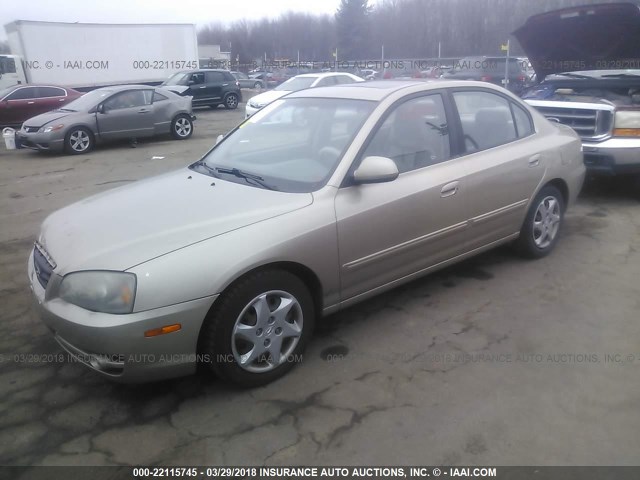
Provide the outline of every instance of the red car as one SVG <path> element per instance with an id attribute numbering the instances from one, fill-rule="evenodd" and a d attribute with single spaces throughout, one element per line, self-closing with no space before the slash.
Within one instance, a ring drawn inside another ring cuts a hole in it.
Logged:
<path id="1" fill-rule="evenodd" d="M 60 108 L 84 94 L 68 88 L 46 85 L 16 85 L 0 91 L 0 126 L 19 126 L 26 120 L 40 114 Z"/>

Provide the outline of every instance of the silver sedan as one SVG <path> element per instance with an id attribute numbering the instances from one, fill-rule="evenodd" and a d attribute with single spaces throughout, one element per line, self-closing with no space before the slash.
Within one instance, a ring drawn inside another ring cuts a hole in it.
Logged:
<path id="1" fill-rule="evenodd" d="M 203 158 L 183 169 L 106 192 L 59 210 L 46 219 L 28 262 L 28 275 L 39 310 L 59 344 L 75 358 L 106 377 L 123 382 L 147 381 L 193 373 L 200 362 L 223 378 L 246 387 L 274 381 L 298 363 L 317 321 L 322 317 L 428 273 L 502 244 L 512 243 L 519 252 L 532 258 L 548 255 L 557 243 L 566 210 L 580 192 L 585 172 L 579 138 L 570 128 L 553 124 L 504 89 L 480 82 L 385 81 L 303 90 L 274 101 L 220 140 Z"/>
<path id="2" fill-rule="evenodd" d="M 162 134 L 172 134 L 174 138 L 181 140 L 189 138 L 193 132 L 193 119 L 191 97 L 184 97 L 164 89 L 141 85 L 127 85 L 101 88 L 92 91 L 56 110 L 30 118 L 26 121 L 16 135 L 18 142 L 24 147 L 42 151 L 65 151 L 70 154 L 83 154 L 92 150 L 97 143 L 126 138 L 134 139 Z"/>

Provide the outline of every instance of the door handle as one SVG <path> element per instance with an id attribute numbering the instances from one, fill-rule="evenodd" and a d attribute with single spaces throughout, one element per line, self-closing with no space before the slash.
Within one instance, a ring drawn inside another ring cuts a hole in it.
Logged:
<path id="1" fill-rule="evenodd" d="M 197 87 L 200 89 L 206 88 L 206 86 L 199 86 L 201 87 Z"/>
<path id="2" fill-rule="evenodd" d="M 230 84 L 226 83 L 224 84 L 221 85 L 223 86 L 227 86 Z"/>
<path id="3" fill-rule="evenodd" d="M 528 161 L 529 167 L 535 167 L 539 165 L 541 156 L 540 154 L 536 154 L 532 156 L 531 156 Z"/>
<path id="4" fill-rule="evenodd" d="M 63 98 L 59 99 L 59 102 L 64 102 L 65 100 L 66 99 Z"/>
<path id="5" fill-rule="evenodd" d="M 458 180 L 447 184 L 442 187 L 441 192 L 441 197 L 448 197 L 456 194 L 458 190 L 459 184 Z"/>
<path id="6" fill-rule="evenodd" d="M 27 104 L 30 105 L 34 104 L 36 102 L 32 101 L 28 101 Z"/>
<path id="7" fill-rule="evenodd" d="M 138 113 L 147 113 L 150 111 L 147 109 L 142 109 L 138 110 Z"/>

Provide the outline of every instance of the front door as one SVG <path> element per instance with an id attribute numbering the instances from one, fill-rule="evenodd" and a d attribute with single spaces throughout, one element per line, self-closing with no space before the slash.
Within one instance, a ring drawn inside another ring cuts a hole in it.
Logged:
<path id="1" fill-rule="evenodd" d="M 466 185 L 466 173 L 451 155 L 449 129 L 441 94 L 429 94 L 413 98 L 395 107 L 374 134 L 357 163 L 367 156 L 383 156 L 395 160 L 400 174 L 398 178 L 388 183 L 349 185 L 339 190 L 335 202 L 339 248 L 342 297 L 343 301 L 430 267 L 462 253 L 465 244 L 468 213 Z"/>
<path id="2" fill-rule="evenodd" d="M 136 89 L 115 93 L 103 103 L 103 110 L 97 113 L 97 123 L 101 138 L 107 140 L 123 138 L 134 138 L 154 135 L 154 107 L 152 103 L 153 89 Z"/>

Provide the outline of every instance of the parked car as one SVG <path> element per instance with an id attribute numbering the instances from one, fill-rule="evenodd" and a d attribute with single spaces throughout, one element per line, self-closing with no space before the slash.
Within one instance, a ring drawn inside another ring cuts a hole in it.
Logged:
<path id="1" fill-rule="evenodd" d="M 380 79 L 380 72 L 372 69 L 362 69 L 361 72 L 361 76 L 367 80 L 371 80 Z"/>
<path id="2" fill-rule="evenodd" d="M 246 88 L 261 89 L 265 88 L 266 84 L 265 84 L 264 80 L 257 78 L 253 77 L 253 78 L 242 72 L 231 71 L 232 74 L 238 82 L 241 88 Z"/>
<path id="3" fill-rule="evenodd" d="M 508 79 L 508 85 L 505 85 L 506 67 L 507 61 L 506 57 L 469 57 L 461 59 L 454 64 L 454 68 L 443 74 L 443 77 L 452 80 L 470 80 L 483 81 L 499 85 L 504 86 L 514 93 L 520 93 L 528 84 L 528 78 L 519 60 L 515 57 L 509 58 Z"/>
<path id="4" fill-rule="evenodd" d="M 549 119 L 572 127 L 582 139 L 586 167 L 590 173 L 608 175 L 631 174 L 640 176 L 640 61 L 637 54 L 637 46 L 640 42 L 640 8 L 637 4 L 622 3 L 574 7 L 533 16 L 514 33 L 532 63 L 539 84 L 523 93 L 523 98 Z"/>
<path id="5" fill-rule="evenodd" d="M 13 126 L 20 126 L 23 122 L 29 118 L 61 107 L 84 94 L 69 88 L 50 85 L 16 85 L 0 91 L 0 127 Z"/>
<path id="6" fill-rule="evenodd" d="M 480 82 L 408 82 L 380 81 L 301 90 L 275 101 L 220 140 L 206 155 L 188 167 L 108 191 L 54 212 L 44 222 L 28 262 L 28 276 L 41 316 L 60 345 L 80 362 L 112 380 L 127 382 L 149 381 L 193 373 L 199 363 L 229 381 L 248 387 L 262 385 L 283 375 L 298 362 L 320 316 L 332 313 L 430 272 L 510 241 L 526 256 L 541 257 L 551 253 L 558 240 L 567 206 L 575 200 L 585 175 L 579 138 L 571 128 L 553 124 L 504 89 Z"/>
<path id="7" fill-rule="evenodd" d="M 424 78 L 439 78 L 443 75 L 443 71 L 440 67 L 436 66 L 432 66 L 425 69 L 420 72 L 423 79 Z"/>
<path id="8" fill-rule="evenodd" d="M 281 82 L 274 80 L 272 74 L 268 72 L 259 71 L 259 72 L 250 73 L 250 78 L 255 79 L 261 80 L 266 87 L 264 88 L 272 88 L 276 86 Z"/>
<path id="9" fill-rule="evenodd" d="M 171 133 L 174 138 L 181 140 L 189 138 L 193 132 L 193 117 L 190 97 L 183 97 L 163 88 L 140 85 L 125 85 L 96 89 L 56 110 L 36 116 L 25 121 L 21 130 L 16 133 L 17 140 L 24 147 L 42 151 L 65 151 L 70 154 L 83 154 L 92 150 L 95 145 L 106 141 L 124 138 L 139 138 Z"/>
<path id="10" fill-rule="evenodd" d="M 162 86 L 179 94 L 180 95 L 193 97 L 193 107 L 208 106 L 215 108 L 222 104 L 228 109 L 235 109 L 242 100 L 242 96 L 240 86 L 238 80 L 234 77 L 230 71 L 219 69 L 203 69 L 178 72 L 162 83 Z"/>
<path id="11" fill-rule="evenodd" d="M 351 83 L 364 81 L 363 79 L 352 74 L 339 72 L 326 72 L 324 73 L 303 74 L 291 78 L 285 82 L 279 85 L 272 90 L 252 97 L 247 103 L 245 110 L 245 118 L 248 118 L 266 105 L 283 96 L 291 92 L 300 90 L 302 89 Z"/>

